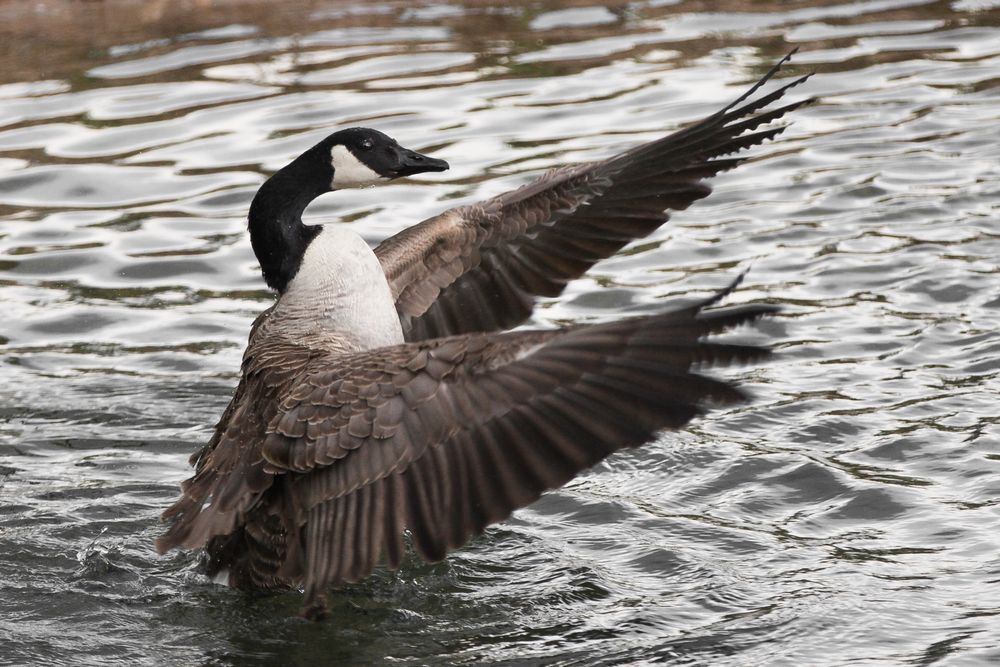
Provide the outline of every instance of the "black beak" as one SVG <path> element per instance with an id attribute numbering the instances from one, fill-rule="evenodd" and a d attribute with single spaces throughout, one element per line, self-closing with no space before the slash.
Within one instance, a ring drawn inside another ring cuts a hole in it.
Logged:
<path id="1" fill-rule="evenodd" d="M 395 172 L 394 178 L 407 176 L 419 173 L 428 172 L 440 172 L 449 169 L 449 165 L 446 161 L 435 158 L 429 157 L 408 149 L 400 148 L 400 166 Z"/>

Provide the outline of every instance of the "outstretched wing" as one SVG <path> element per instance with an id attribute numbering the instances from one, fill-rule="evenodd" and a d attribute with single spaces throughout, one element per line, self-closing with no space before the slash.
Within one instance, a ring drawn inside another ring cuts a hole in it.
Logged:
<path id="1" fill-rule="evenodd" d="M 328 587 L 367 576 L 383 556 L 394 569 L 403 555 L 403 529 L 410 530 L 417 552 L 427 560 L 438 560 L 479 533 L 618 449 L 647 443 L 659 429 L 681 427 L 711 404 L 732 404 L 745 398 L 733 385 L 695 373 L 693 366 L 752 361 L 768 354 L 764 348 L 706 341 L 703 337 L 774 312 L 773 307 L 756 305 L 701 311 L 719 297 L 661 314 L 560 330 L 464 335 L 366 352 L 330 364 L 319 359 L 296 383 L 271 421 L 262 450 L 266 471 L 285 476 L 286 491 L 300 518 L 289 531 L 301 535 L 297 552 L 281 567 L 286 575 L 305 584 L 307 616 L 322 615 Z"/>
<path id="2" fill-rule="evenodd" d="M 489 332 L 512 328 L 528 319 L 537 296 L 558 296 L 569 280 L 579 277 L 596 262 L 612 255 L 632 240 L 646 236 L 669 219 L 671 211 L 682 210 L 712 191 L 703 180 L 738 164 L 743 158 L 721 158 L 779 135 L 785 127 L 758 129 L 808 101 L 802 100 L 755 115 L 808 77 L 804 76 L 752 101 L 746 101 L 788 61 L 790 53 L 743 95 L 722 110 L 685 129 L 603 161 L 553 170 L 526 186 L 475 205 L 456 207 L 407 229 L 384 241 L 375 250 L 390 284 L 407 340 L 420 340 L 468 332 Z"/>

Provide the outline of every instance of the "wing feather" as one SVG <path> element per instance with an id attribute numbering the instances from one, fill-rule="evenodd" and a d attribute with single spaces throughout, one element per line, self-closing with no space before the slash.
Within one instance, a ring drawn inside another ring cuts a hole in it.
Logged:
<path id="1" fill-rule="evenodd" d="M 462 336 L 383 349 L 378 356 L 385 375 L 406 377 L 373 409 L 360 400 L 350 405 L 355 414 L 392 410 L 401 425 L 390 437 L 379 439 L 369 435 L 330 465 L 312 459 L 310 468 L 288 468 L 286 474 L 295 475 L 296 504 L 305 509 L 304 522 L 324 521 L 325 530 L 306 529 L 308 558 L 302 567 L 307 614 L 321 615 L 327 589 L 370 573 L 383 553 L 391 568 L 398 565 L 403 551 L 398 532 L 408 529 L 417 553 L 426 560 L 438 560 L 482 530 L 615 451 L 650 441 L 659 429 L 680 427 L 712 405 L 741 403 L 746 395 L 729 383 L 694 372 L 703 364 L 745 362 L 767 356 L 766 348 L 704 341 L 705 336 L 772 313 L 773 307 L 756 305 L 702 312 L 700 304 L 656 315 L 554 331 Z M 312 450 L 308 434 L 287 444 L 286 437 L 272 431 L 263 449 L 270 465 L 280 464 L 268 454 L 273 439 L 292 449 Z M 426 371 L 440 361 L 436 350 L 445 349 L 452 368 L 433 377 Z M 349 421 L 328 426 L 338 438 L 351 437 Z M 375 363 L 376 355 L 359 355 L 349 362 L 354 367 Z M 374 542 L 356 521 L 379 526 Z M 275 424 L 298 408 L 288 404 L 286 414 L 275 418 Z M 368 507 L 379 507 L 377 517 Z"/>
<path id="2" fill-rule="evenodd" d="M 530 316 L 537 297 L 559 295 L 569 280 L 579 277 L 598 260 L 611 256 L 632 240 L 646 236 L 667 221 L 672 211 L 683 210 L 712 191 L 704 180 L 732 168 L 746 158 L 723 158 L 778 136 L 785 127 L 760 128 L 779 119 L 810 100 L 800 100 L 757 114 L 809 77 L 799 77 L 765 95 L 747 102 L 788 60 L 790 53 L 731 105 L 693 125 L 603 161 L 552 170 L 528 185 L 477 204 L 454 208 L 407 229 L 384 241 L 375 250 L 390 284 L 407 340 L 416 341 L 469 332 L 499 331 L 521 324 Z"/>

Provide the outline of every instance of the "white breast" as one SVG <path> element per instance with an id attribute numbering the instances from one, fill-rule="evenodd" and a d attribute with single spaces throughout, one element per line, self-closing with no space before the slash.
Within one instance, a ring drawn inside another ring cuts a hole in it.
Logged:
<path id="1" fill-rule="evenodd" d="M 280 298 L 275 312 L 269 320 L 287 323 L 289 327 L 344 337 L 358 350 L 402 343 L 404 338 L 389 286 L 377 257 L 365 241 L 348 227 L 332 224 L 325 226 L 307 247 L 299 269 Z"/>

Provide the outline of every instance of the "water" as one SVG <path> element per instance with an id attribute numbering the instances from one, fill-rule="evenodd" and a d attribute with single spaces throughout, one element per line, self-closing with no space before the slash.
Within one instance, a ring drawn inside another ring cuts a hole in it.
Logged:
<path id="1" fill-rule="evenodd" d="M 197 13 L 153 3 L 11 3 L 0 7 L 4 33 L 0 72 L 0 477 L 0 664 L 404 664 L 613 665 L 636 664 L 984 664 L 1000 662 L 1000 512 L 1000 223 L 1000 5 L 994 0 L 843 2 L 542 2 L 502 8 L 472 1 L 447 3 L 199 3 Z M 158 514 L 174 497 L 190 452 L 206 440 L 231 394 L 250 321 L 269 303 L 244 231 L 248 201 L 267 174 L 335 128 L 365 123 L 451 162 L 452 170 L 381 188 L 329 194 L 309 209 L 310 221 L 348 223 L 373 242 L 447 206 L 499 193 L 554 165 L 604 156 L 716 110 L 795 44 L 802 49 L 787 72 L 818 71 L 800 94 L 818 96 L 780 139 L 757 150 L 755 160 L 716 180 L 716 192 L 541 306 L 537 324 L 607 319 L 720 286 L 752 262 L 747 282 L 731 300 L 786 303 L 785 314 L 761 328 L 780 352 L 772 363 L 723 373 L 754 389 L 753 404 L 717 413 L 638 451 L 619 454 L 434 566 L 410 559 L 398 574 L 383 572 L 334 596 L 331 622 L 311 625 L 295 618 L 299 594 L 249 595 L 214 586 L 197 574 L 195 553 L 153 554 Z"/>

